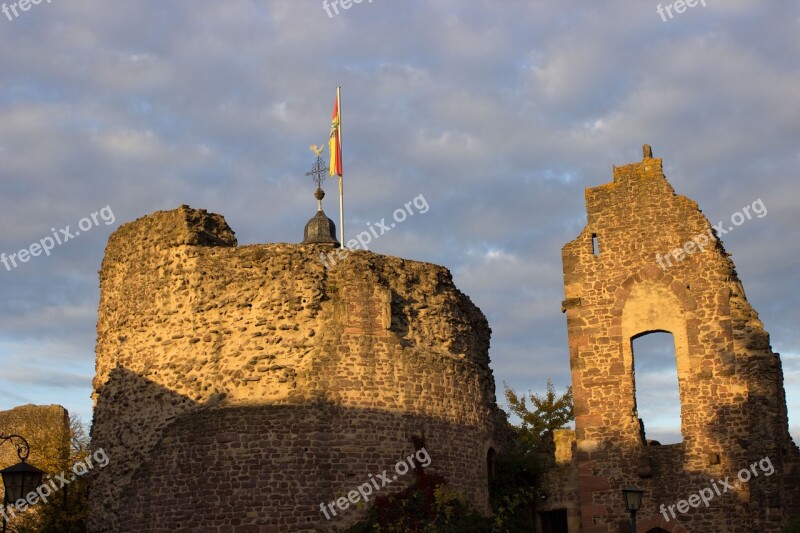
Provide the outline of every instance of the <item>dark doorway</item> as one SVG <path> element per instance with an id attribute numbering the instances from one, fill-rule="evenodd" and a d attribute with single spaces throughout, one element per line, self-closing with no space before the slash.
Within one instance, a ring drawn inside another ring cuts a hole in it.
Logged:
<path id="1" fill-rule="evenodd" d="M 557 510 L 540 512 L 540 516 L 542 528 L 542 533 L 568 533 L 567 513 L 567 509 L 561 509 Z"/>
<path id="2" fill-rule="evenodd" d="M 647 533 L 669 533 L 669 532 L 659 527 L 649 529 Z"/>

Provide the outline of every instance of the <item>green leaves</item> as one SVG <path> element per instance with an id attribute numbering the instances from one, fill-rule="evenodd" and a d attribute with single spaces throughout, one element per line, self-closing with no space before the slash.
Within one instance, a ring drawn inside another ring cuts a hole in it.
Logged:
<path id="1" fill-rule="evenodd" d="M 521 419 L 521 423 L 514 427 L 518 437 L 527 450 L 532 452 L 540 445 L 542 436 L 547 431 L 563 428 L 574 419 L 573 399 L 571 385 L 561 396 L 557 395 L 552 381 L 548 379 L 547 384 L 547 391 L 543 396 L 532 391 L 526 396 L 519 396 L 504 383 L 505 395 L 512 413 Z M 528 399 L 531 403 L 531 409 L 528 408 Z"/>

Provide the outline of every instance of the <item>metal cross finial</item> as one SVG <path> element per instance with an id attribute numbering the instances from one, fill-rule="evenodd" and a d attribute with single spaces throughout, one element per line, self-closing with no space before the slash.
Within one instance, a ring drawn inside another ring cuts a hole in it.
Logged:
<path id="1" fill-rule="evenodd" d="M 310 172 L 305 173 L 307 176 L 311 176 L 318 188 L 320 188 L 327 175 L 329 169 L 327 168 L 320 155 L 317 155 L 316 160 Z"/>

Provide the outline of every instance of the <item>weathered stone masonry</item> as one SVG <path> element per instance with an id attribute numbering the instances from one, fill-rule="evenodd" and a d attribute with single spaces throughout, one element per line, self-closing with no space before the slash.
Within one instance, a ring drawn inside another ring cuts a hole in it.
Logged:
<path id="1" fill-rule="evenodd" d="M 693 201 L 676 194 L 663 175 L 661 159 L 654 159 L 646 146 L 643 161 L 614 169 L 614 182 L 586 190 L 588 224 L 577 239 L 563 247 L 565 301 L 576 418 L 576 453 L 570 466 L 550 473 L 552 480 L 569 483 L 571 470 L 578 474 L 570 487 L 559 486 L 543 509 L 567 508 L 573 532 L 593 533 L 627 531 L 628 516 L 624 511 L 620 489 L 633 484 L 645 490 L 644 508 L 639 513 L 639 532 L 658 527 L 671 532 L 778 532 L 786 518 L 800 515 L 800 455 L 789 434 L 780 357 L 771 350 L 769 337 L 747 299 L 732 262 L 720 242 L 662 269 L 655 259 L 708 232 L 712 226 Z M 654 331 L 669 331 L 674 336 L 680 393 L 683 443 L 657 447 L 643 441 L 636 407 L 632 338 Z M 710 479 L 736 478 L 738 471 L 768 456 L 776 471 L 771 477 L 759 476 L 703 506 L 665 521 L 658 506 L 674 504 L 711 485 Z M 593 237 L 599 252 L 594 254 Z"/>
<path id="2" fill-rule="evenodd" d="M 354 522 L 362 512 L 352 508 L 328 522 L 318 507 L 346 493 L 414 451 L 413 436 L 423 437 L 435 469 L 484 510 L 487 506 L 486 457 L 500 423 L 488 355 L 490 330 L 482 312 L 454 287 L 450 273 L 442 267 L 357 251 L 331 270 L 326 269 L 318 256 L 329 247 L 279 244 L 240 246 L 222 217 L 186 207 L 157 213 L 120 227 L 110 238 L 100 275 L 101 297 L 99 310 L 93 439 L 113 460 L 91 480 L 90 532 L 253 532 L 320 531 Z M 383 494 L 404 488 L 414 477 L 410 475 L 383 489 Z"/>

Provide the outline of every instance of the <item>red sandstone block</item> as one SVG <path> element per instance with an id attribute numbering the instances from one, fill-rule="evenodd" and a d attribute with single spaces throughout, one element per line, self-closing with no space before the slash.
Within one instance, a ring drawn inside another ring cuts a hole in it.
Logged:
<path id="1" fill-rule="evenodd" d="M 589 339 L 588 335 L 579 335 L 570 337 L 569 342 L 569 347 L 577 347 L 584 346 L 588 345 Z"/>
<path id="2" fill-rule="evenodd" d="M 585 416 L 576 417 L 576 424 L 580 424 L 583 428 L 596 427 L 602 427 L 604 423 L 601 415 L 583 415 Z"/>
<path id="3" fill-rule="evenodd" d="M 597 504 L 585 504 L 580 506 L 581 513 L 584 523 L 588 519 L 590 524 L 593 517 L 602 516 L 608 516 L 608 511 L 605 506 Z M 605 532 L 605 527 L 604 525 L 602 531 Z M 584 532 L 592 530 L 584 529 Z"/>
<path id="4" fill-rule="evenodd" d="M 585 492 L 590 495 L 595 491 L 604 491 L 610 489 L 610 483 L 607 477 L 579 475 L 578 478 L 578 482 L 582 493 Z"/>
<path id="5" fill-rule="evenodd" d="M 624 364 L 621 362 L 617 363 L 612 364 L 609 370 L 609 374 L 613 376 L 616 375 L 623 375 L 626 373 Z"/>
<path id="6" fill-rule="evenodd" d="M 607 526 L 603 525 L 599 525 L 593 526 L 584 524 L 583 531 L 585 533 L 608 533 Z"/>

